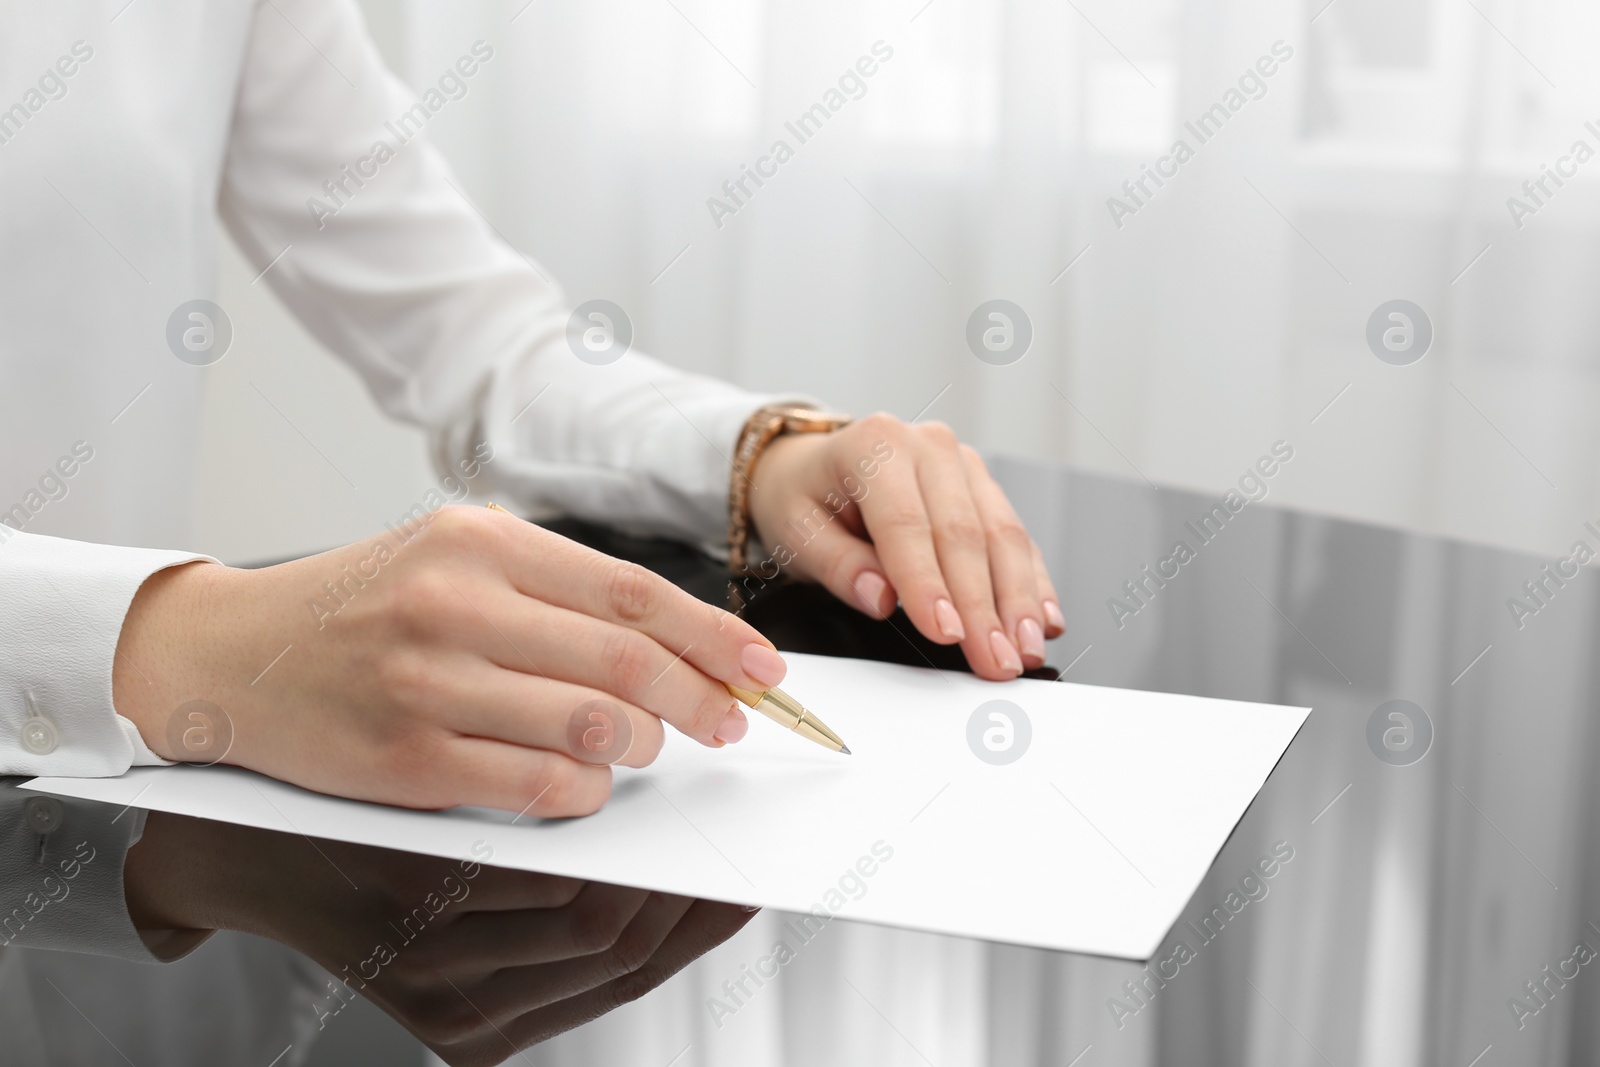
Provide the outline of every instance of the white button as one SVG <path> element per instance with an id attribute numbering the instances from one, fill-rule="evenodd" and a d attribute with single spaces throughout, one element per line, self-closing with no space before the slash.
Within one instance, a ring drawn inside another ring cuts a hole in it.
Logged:
<path id="1" fill-rule="evenodd" d="M 24 806 L 25 819 L 32 830 L 37 834 L 43 835 L 51 833 L 60 827 L 64 820 L 65 814 L 63 805 L 57 799 L 46 797 L 33 797 Z"/>
<path id="2" fill-rule="evenodd" d="M 22 729 L 22 743 L 29 752 L 39 755 L 47 755 L 56 749 L 59 743 L 59 731 L 51 720 L 42 716 L 36 716 L 25 720 Z"/>

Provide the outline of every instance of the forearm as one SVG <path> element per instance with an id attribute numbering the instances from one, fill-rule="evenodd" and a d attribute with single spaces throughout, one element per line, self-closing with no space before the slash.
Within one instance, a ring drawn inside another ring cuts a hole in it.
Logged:
<path id="1" fill-rule="evenodd" d="M 632 352 L 613 363 L 594 367 L 579 360 L 562 340 L 537 349 L 511 353 L 491 370 L 471 409 L 434 435 L 435 462 L 442 477 L 456 478 L 473 471 L 475 489 L 534 514 L 560 514 L 596 521 L 632 532 L 672 536 L 718 551 L 724 542 L 731 455 L 745 420 L 764 404 L 806 402 L 802 396 L 754 393 L 716 379 L 683 371 L 645 355 Z"/>

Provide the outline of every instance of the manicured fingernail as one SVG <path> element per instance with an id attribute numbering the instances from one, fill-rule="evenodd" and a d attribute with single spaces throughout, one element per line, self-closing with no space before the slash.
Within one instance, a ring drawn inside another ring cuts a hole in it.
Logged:
<path id="1" fill-rule="evenodd" d="M 868 570 L 861 573 L 854 582 L 854 587 L 864 609 L 876 618 L 882 614 L 882 604 L 887 583 L 883 577 L 876 572 Z"/>
<path id="2" fill-rule="evenodd" d="M 1038 622 L 1031 618 L 1025 618 L 1018 623 L 1018 641 L 1023 656 L 1042 662 L 1045 656 L 1045 646 L 1043 632 Z"/>
<path id="3" fill-rule="evenodd" d="M 941 633 L 946 638 L 957 641 L 964 639 L 965 631 L 959 615 L 950 600 L 941 598 L 935 602 L 934 609 L 935 619 Z"/>
<path id="4" fill-rule="evenodd" d="M 1066 625 L 1064 617 L 1058 604 L 1052 600 L 1044 600 L 1043 605 L 1044 613 L 1048 624 L 1053 628 L 1065 630 Z"/>
<path id="5" fill-rule="evenodd" d="M 745 646 L 741 654 L 741 666 L 747 676 L 765 687 L 770 688 L 779 684 L 786 674 L 786 664 L 782 658 L 774 649 L 762 644 L 752 643 Z"/>
<path id="6" fill-rule="evenodd" d="M 1005 670 L 1020 673 L 1023 669 L 1019 655 L 1015 647 L 1002 631 L 996 630 L 991 633 L 991 646 L 996 659 L 1000 667 Z"/>
<path id="7" fill-rule="evenodd" d="M 743 738 L 748 731 L 748 720 L 740 708 L 736 704 L 731 707 L 723 721 L 714 734 L 715 739 L 729 744 L 737 742 Z"/>

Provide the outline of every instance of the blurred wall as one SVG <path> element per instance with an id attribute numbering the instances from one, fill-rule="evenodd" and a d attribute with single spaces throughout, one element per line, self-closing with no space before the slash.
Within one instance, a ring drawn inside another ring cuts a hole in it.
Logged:
<path id="1" fill-rule="evenodd" d="M 942 0 L 895 3 L 598 0 L 582 5 L 415 0 L 368 11 L 381 46 L 413 85 L 429 83 L 476 39 L 497 49 L 464 98 L 429 127 L 487 217 L 581 300 L 603 295 L 629 310 L 641 349 L 760 388 L 801 388 L 846 409 L 945 419 L 979 447 L 1074 463 L 1129 477 L 1211 490 L 1228 486 L 1278 439 L 1293 443 L 1297 457 L 1272 484 L 1273 499 L 1314 510 L 1543 552 L 1564 548 L 1600 510 L 1600 367 L 1595 338 L 1597 164 L 1570 162 L 1576 140 L 1600 149 L 1600 70 L 1583 55 L 1600 13 L 1573 0 L 1511 0 L 1466 6 L 1425 0 L 1213 0 L 1128 6 L 1104 0 Z M 231 559 L 281 555 L 359 536 L 407 507 L 429 480 L 416 434 L 385 425 L 349 375 L 315 350 L 232 256 L 224 258 L 223 298 L 243 321 L 235 351 L 212 372 L 197 539 Z M 1024 308 L 1034 335 L 1026 357 L 1003 367 L 979 362 L 965 340 L 969 315 L 992 298 Z M 1380 360 L 1367 333 L 1396 298 L 1420 307 L 1433 337 L 1425 357 L 1406 366 Z M 772 179 L 736 198 L 725 191 L 782 138 L 796 149 Z M 803 144 L 785 125 L 843 85 L 842 106 Z M 879 42 L 893 54 L 869 78 L 841 81 Z M 339 455 L 353 490 L 315 454 Z M 1190 129 L 1222 105 L 1220 128 Z M 1193 157 L 1163 163 L 1182 139 Z"/>

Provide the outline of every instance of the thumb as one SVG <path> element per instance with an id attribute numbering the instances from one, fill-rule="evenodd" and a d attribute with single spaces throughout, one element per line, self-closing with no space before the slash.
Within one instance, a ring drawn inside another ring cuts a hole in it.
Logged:
<path id="1" fill-rule="evenodd" d="M 873 545 L 849 532 L 840 522 L 830 522 L 822 527 L 804 544 L 791 546 L 795 557 L 790 566 L 791 572 L 816 580 L 841 600 L 874 618 L 885 618 L 893 612 L 897 603 L 897 595 L 888 582 L 884 568 Z"/>

